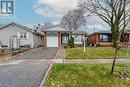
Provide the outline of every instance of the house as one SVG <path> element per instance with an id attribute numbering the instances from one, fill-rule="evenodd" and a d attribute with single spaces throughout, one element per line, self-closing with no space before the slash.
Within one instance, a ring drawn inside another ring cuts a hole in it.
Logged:
<path id="1" fill-rule="evenodd" d="M 48 28 L 43 30 L 44 34 L 44 46 L 47 47 L 56 47 L 60 48 L 62 44 L 67 44 L 68 42 L 69 34 L 71 33 L 74 38 L 74 43 L 77 44 L 82 44 L 83 35 L 84 31 L 82 32 L 79 30 L 72 31 L 68 30 L 61 26 L 57 26 L 59 25 L 52 27 L 53 28 Z"/>
<path id="2" fill-rule="evenodd" d="M 113 38 L 112 40 L 113 37 L 111 31 L 104 30 L 100 30 L 100 31 L 93 33 L 89 35 L 88 36 L 88 43 L 94 45 L 92 46 L 97 45 L 95 46 L 102 45 L 112 45 L 113 43 L 112 44 Z M 129 36 L 130 34 L 129 34 L 127 29 L 127 33 L 122 33 L 121 36 L 120 41 L 123 42 L 128 42 L 129 40 Z"/>
<path id="3" fill-rule="evenodd" d="M 100 31 L 93 33 L 89 35 L 88 36 L 88 43 L 94 45 L 92 46 L 97 45 L 112 45 L 112 33 L 110 31 L 104 30 L 100 30 Z"/>
<path id="4" fill-rule="evenodd" d="M 35 30 L 29 28 L 25 26 L 15 23 L 12 23 L 8 24 L 4 26 L 0 27 L 0 38 L 1 46 L 4 47 L 10 47 L 12 44 L 14 48 L 18 47 L 18 45 L 19 43 L 19 46 L 24 47 L 30 47 L 32 48 L 41 46 L 45 45 L 43 44 L 44 42 L 43 43 L 44 39 L 44 35 L 42 33 L 38 32 Z"/>

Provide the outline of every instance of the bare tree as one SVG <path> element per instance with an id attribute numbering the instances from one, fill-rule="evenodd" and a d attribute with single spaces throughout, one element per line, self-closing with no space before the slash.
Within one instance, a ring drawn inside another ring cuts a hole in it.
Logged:
<path id="1" fill-rule="evenodd" d="M 112 67 L 111 73 L 113 74 L 114 70 L 115 62 L 117 57 L 118 49 L 119 51 L 120 37 L 122 32 L 124 32 L 129 21 L 130 15 L 130 0 L 82 0 L 79 5 L 81 8 L 87 10 L 85 11 L 89 11 L 98 16 L 105 22 L 110 26 L 113 37 L 113 45 L 115 48 L 115 54 Z"/>
<path id="2" fill-rule="evenodd" d="M 69 29 L 71 31 L 79 29 L 82 25 L 86 23 L 86 18 L 82 9 L 75 9 L 70 11 L 65 15 L 63 16 L 61 24 L 67 29 Z"/>

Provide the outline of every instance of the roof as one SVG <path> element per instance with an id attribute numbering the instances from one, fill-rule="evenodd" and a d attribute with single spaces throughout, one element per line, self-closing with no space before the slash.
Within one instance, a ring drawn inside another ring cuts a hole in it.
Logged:
<path id="1" fill-rule="evenodd" d="M 106 33 L 107 35 L 107 33 L 111 34 L 112 32 L 109 30 L 100 30 L 95 33 Z"/>
<path id="2" fill-rule="evenodd" d="M 90 34 L 87 36 L 90 36 L 94 34 L 112 34 L 112 32 L 108 30 L 100 30 L 98 31 Z"/>
<path id="3" fill-rule="evenodd" d="M 87 33 L 83 30 L 75 30 L 71 33 L 74 34 L 75 34 L 82 35 L 80 34 L 85 34 Z"/>
<path id="4" fill-rule="evenodd" d="M 71 31 L 64 28 L 65 27 L 60 26 L 56 25 L 58 26 L 55 26 L 51 28 L 44 29 L 43 32 L 69 32 Z"/>
<path id="5" fill-rule="evenodd" d="M 13 23 L 10 23 L 0 27 L 0 29 L 2 29 L 9 26 L 14 24 L 14 25 L 19 27 L 32 33 L 43 35 L 43 32 L 39 32 L 34 30 L 34 29 L 29 28 L 20 24 L 12 22 Z"/>
<path id="6" fill-rule="evenodd" d="M 0 29 L 2 29 L 9 26 L 14 24 L 14 25 L 22 28 L 28 31 L 33 33 L 35 31 L 32 29 L 27 27 L 20 24 L 18 24 L 13 22 L 11 23 L 10 23 L 0 27 Z"/>
<path id="7" fill-rule="evenodd" d="M 43 32 L 72 32 L 72 34 L 77 34 L 82 35 L 80 34 L 85 34 L 85 31 L 81 30 L 77 30 L 71 31 L 61 26 L 57 26 L 59 25 L 52 27 L 53 28 L 44 29 Z"/>

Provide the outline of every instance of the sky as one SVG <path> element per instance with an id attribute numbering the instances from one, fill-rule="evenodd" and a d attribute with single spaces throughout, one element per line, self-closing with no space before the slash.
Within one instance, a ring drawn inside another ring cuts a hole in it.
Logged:
<path id="1" fill-rule="evenodd" d="M 64 15 L 70 10 L 77 8 L 78 2 L 78 0 L 15 0 L 15 13 L 14 17 L 0 17 L 0 24 L 6 24 L 11 22 L 15 22 L 20 24 L 30 26 L 28 25 L 39 24 L 43 24 L 47 22 L 51 22 L 51 23 L 55 24 L 59 23 L 63 15 Z M 109 29 L 109 27 L 101 20 L 99 19 L 101 18 L 95 17 L 89 17 L 87 20 L 87 28 L 86 26 L 87 30 L 85 31 L 93 32 L 93 29 L 96 28 L 96 30 Z"/>

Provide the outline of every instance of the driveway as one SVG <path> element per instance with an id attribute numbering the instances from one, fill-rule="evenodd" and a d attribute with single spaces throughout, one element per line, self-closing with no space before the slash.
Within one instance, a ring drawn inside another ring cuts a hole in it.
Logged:
<path id="1" fill-rule="evenodd" d="M 25 53 L 20 56 L 8 61 L 6 61 L 2 63 L 0 63 L 0 87 L 39 87 L 42 80 L 45 74 L 49 67 L 53 62 L 51 62 L 51 59 L 55 58 L 56 53 L 57 55 L 57 51 L 58 49 L 56 48 L 35 48 L 37 49 L 33 49 Z M 45 59 L 47 60 L 44 60 Z"/>
<path id="2" fill-rule="evenodd" d="M 53 59 L 56 55 L 58 48 L 38 48 L 30 50 L 29 51 L 25 53 L 20 56 L 15 58 L 16 59 Z"/>
<path id="3" fill-rule="evenodd" d="M 30 63 L 26 63 L 22 62 L 24 63 L 17 63 L 19 64 L 14 63 L 13 65 L 13 63 L 8 65 L 9 64 L 4 65 L 0 65 L 0 87 L 39 87 L 40 84 L 49 66 L 49 64 L 43 63 L 45 64 L 39 63 L 34 63 L 28 64 Z"/>

